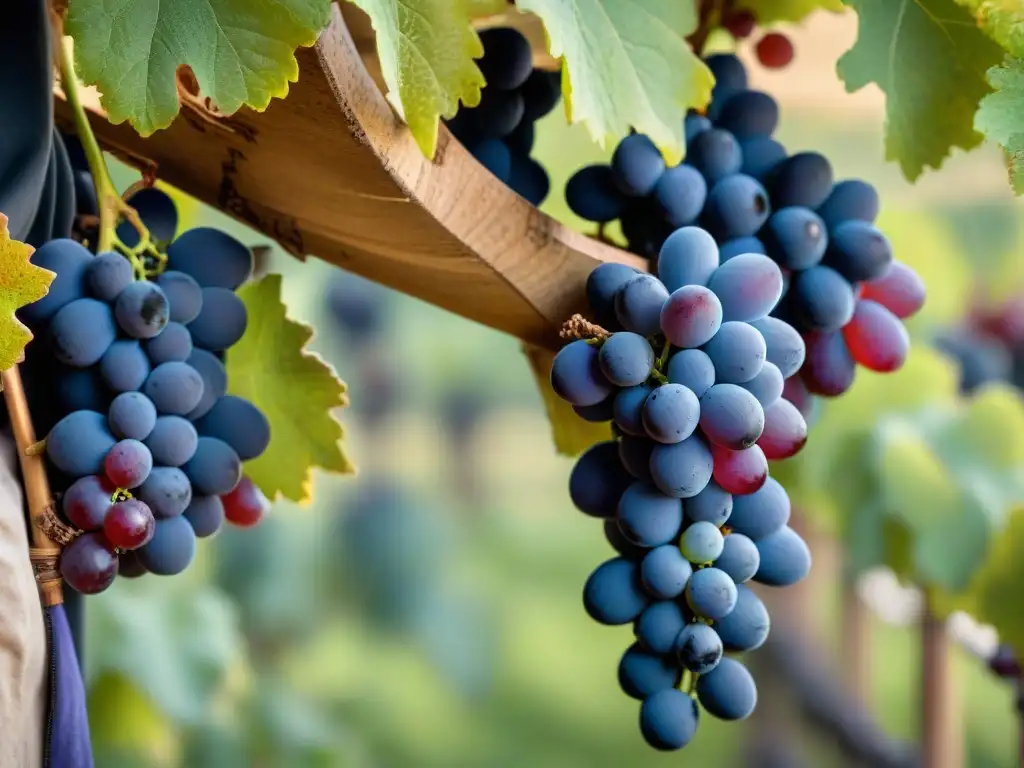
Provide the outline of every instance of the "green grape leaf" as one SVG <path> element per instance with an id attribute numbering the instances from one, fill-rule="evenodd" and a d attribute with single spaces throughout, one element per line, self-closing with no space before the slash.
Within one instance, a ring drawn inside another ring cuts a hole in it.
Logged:
<path id="1" fill-rule="evenodd" d="M 978 620 L 994 625 L 999 633 L 1000 639 L 1015 648 L 1018 653 L 1024 652 L 1024 611 L 1020 611 L 1020 589 L 1024 574 L 1024 506 L 1015 510 L 1010 517 L 1004 530 L 994 540 L 985 563 L 972 585 L 972 593 L 974 600 L 974 614 Z"/>
<path id="2" fill-rule="evenodd" d="M 999 144 L 1004 150 L 1010 184 L 1016 194 L 1024 194 L 1024 124 L 1024 60 L 1015 59 L 1002 66 L 993 67 L 988 73 L 989 84 L 996 90 L 982 99 L 974 119 L 974 127 L 988 139 Z"/>
<path id="3" fill-rule="evenodd" d="M 553 355 L 550 351 L 529 345 L 524 345 L 523 350 L 528 360 L 543 401 L 552 428 L 555 447 L 558 453 L 570 457 L 577 456 L 596 443 L 611 439 L 612 435 L 609 424 L 587 422 L 575 413 L 571 405 L 556 395 L 550 384 L 550 374 Z"/>
<path id="4" fill-rule="evenodd" d="M 312 45 L 330 20 L 331 0 L 176 0 L 172 3 L 149 0 L 70 0 L 64 31 L 75 39 L 74 51 L 78 74 L 88 84 L 98 86 L 108 119 L 116 125 L 128 120 L 143 137 L 170 125 L 179 110 L 176 70 L 182 65 L 190 66 L 202 91 L 222 113 L 231 114 L 246 105 L 262 112 L 274 97 L 286 97 L 290 83 L 297 81 L 299 70 L 294 50 Z"/>
<path id="5" fill-rule="evenodd" d="M 859 12 L 858 41 L 840 59 L 836 69 L 851 93 L 875 82 L 886 95 L 885 157 L 898 162 L 907 180 L 914 181 L 928 168 L 939 168 L 954 147 L 971 149 L 983 139 L 971 122 L 980 100 L 991 90 L 984 73 L 1002 59 L 1004 51 L 978 28 L 970 14 L 951 0 L 845 0 Z"/>
<path id="6" fill-rule="evenodd" d="M 519 9 L 536 13 L 544 23 L 553 57 L 564 57 L 563 87 L 569 121 L 585 123 L 594 139 L 602 146 L 627 134 L 631 127 L 649 136 L 665 153 L 670 162 L 677 162 L 684 153 L 682 127 L 686 109 L 706 107 L 714 81 L 713 75 L 689 47 L 684 37 L 696 29 L 698 21 L 694 0 L 518 0 Z"/>
<path id="7" fill-rule="evenodd" d="M 965 590 L 983 565 L 988 554 L 992 531 L 988 516 L 971 493 L 958 493 L 956 497 L 957 507 L 951 517 L 937 517 L 931 524 L 920 530 L 914 531 L 913 556 L 916 583 L 933 588 L 937 587 L 953 596 Z"/>
<path id="8" fill-rule="evenodd" d="M 978 26 L 991 38 L 1013 56 L 1018 57 L 1024 56 L 1024 25 L 1020 22 L 1024 21 L 1024 15 L 1019 0 L 954 0 L 957 4 L 967 9 L 973 16 Z"/>
<path id="9" fill-rule="evenodd" d="M 14 315 L 18 310 L 45 297 L 56 274 L 33 264 L 29 261 L 34 251 L 32 247 L 12 238 L 9 230 L 7 217 L 0 212 L 0 370 L 7 370 L 16 364 L 23 355 L 25 347 L 33 339 L 33 333 Z"/>
<path id="10" fill-rule="evenodd" d="M 766 26 L 777 23 L 788 22 L 801 22 L 814 11 L 823 10 L 835 13 L 839 13 L 845 10 L 842 0 L 741 0 L 735 4 L 736 8 L 749 10 L 755 13 L 758 24 Z"/>
<path id="11" fill-rule="evenodd" d="M 473 6 L 466 0 L 419 0 L 415 4 L 403 0 L 350 0 L 369 16 L 376 34 L 377 46 L 383 77 L 389 91 L 389 100 L 398 108 L 422 152 L 432 159 L 436 149 L 439 117 L 451 118 L 456 113 L 460 99 L 467 106 L 479 105 L 484 78 L 473 59 L 483 55 L 482 43 L 471 25 Z"/>
<path id="12" fill-rule="evenodd" d="M 271 427 L 271 442 L 263 455 L 245 464 L 245 472 L 272 501 L 279 495 L 299 503 L 311 500 L 312 471 L 314 467 L 332 472 L 351 473 L 354 469 L 342 447 L 343 427 L 333 414 L 334 409 L 347 405 L 346 387 L 329 364 L 305 348 L 313 336 L 313 329 L 286 316 L 286 307 L 281 298 L 281 275 L 269 274 L 259 280 L 245 285 L 237 291 L 248 310 L 249 323 L 244 336 L 227 356 L 229 392 L 253 402 L 267 417 Z"/>

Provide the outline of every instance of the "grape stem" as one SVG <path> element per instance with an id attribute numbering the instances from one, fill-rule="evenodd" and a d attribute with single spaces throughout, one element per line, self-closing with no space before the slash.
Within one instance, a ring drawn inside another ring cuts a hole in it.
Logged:
<path id="1" fill-rule="evenodd" d="M 45 438 L 26 447 L 24 452 L 26 456 L 35 456 L 42 455 L 46 450 L 47 442 Z"/>

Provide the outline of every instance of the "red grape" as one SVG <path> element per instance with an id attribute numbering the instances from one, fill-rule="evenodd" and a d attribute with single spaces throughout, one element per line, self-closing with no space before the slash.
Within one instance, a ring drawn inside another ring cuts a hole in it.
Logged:
<path id="1" fill-rule="evenodd" d="M 686 285 L 673 292 L 663 305 L 660 318 L 660 326 L 667 339 L 675 346 L 683 348 L 692 348 L 699 347 L 708 342 L 718 332 L 723 320 L 723 309 L 719 299 L 713 292 L 704 286 Z"/>
<path id="2" fill-rule="evenodd" d="M 762 487 L 768 478 L 768 466 L 766 456 L 758 444 L 739 451 L 735 451 L 711 445 L 714 462 L 713 478 L 727 492 L 736 495 L 744 495 L 754 493 Z"/>
<path id="3" fill-rule="evenodd" d="M 745 39 L 751 35 L 756 24 L 756 17 L 754 13 L 747 9 L 742 9 L 728 15 L 725 19 L 723 23 L 724 28 L 736 39 Z"/>
<path id="4" fill-rule="evenodd" d="M 121 578 L 137 578 L 148 573 L 147 569 L 142 563 L 137 551 L 133 550 L 121 553 L 118 558 L 119 562 L 118 576 Z"/>
<path id="5" fill-rule="evenodd" d="M 73 483 L 63 495 L 61 502 L 64 514 L 71 523 L 84 531 L 98 530 L 102 528 L 105 515 L 111 504 L 116 488 L 104 477 L 92 475 L 80 478 Z"/>
<path id="6" fill-rule="evenodd" d="M 888 309 L 899 318 L 904 319 L 916 314 L 924 304 L 926 293 L 925 285 L 915 271 L 903 263 L 894 261 L 885 275 L 864 285 L 862 298 L 874 300 Z"/>
<path id="7" fill-rule="evenodd" d="M 794 56 L 794 47 L 788 36 L 775 32 L 771 32 L 763 36 L 756 45 L 756 52 L 758 59 L 763 66 L 770 69 L 778 69 L 787 66 L 792 60 Z"/>
<path id="8" fill-rule="evenodd" d="M 853 360 L 866 368 L 879 372 L 891 372 L 899 369 L 904 363 L 909 352 L 910 342 L 909 336 L 901 320 L 880 303 L 868 300 L 861 300 L 858 304 L 851 322 L 844 327 L 842 333 Z"/>
<path id="9" fill-rule="evenodd" d="M 800 376 L 793 376 L 785 381 L 782 397 L 789 401 L 796 407 L 805 418 L 808 418 L 813 408 L 813 396 L 808 389 L 806 384 Z"/>
<path id="10" fill-rule="evenodd" d="M 1007 346 L 1014 347 L 1024 346 L 1024 295 L 1018 294 L 994 309 L 984 308 L 975 308 L 973 321 L 983 330 L 1001 341 Z"/>
<path id="11" fill-rule="evenodd" d="M 224 508 L 225 518 L 234 525 L 245 528 L 254 526 L 260 521 L 269 509 L 269 503 L 263 493 L 248 476 L 243 476 L 236 488 L 229 493 L 221 497 Z"/>
<path id="12" fill-rule="evenodd" d="M 808 428 L 804 417 L 794 404 L 785 399 L 780 399 L 764 410 L 765 421 L 764 429 L 757 443 L 768 460 L 786 459 L 793 456 L 800 451 L 807 441 Z"/>
<path id="13" fill-rule="evenodd" d="M 94 594 L 104 591 L 113 583 L 118 571 L 118 558 L 113 548 L 100 533 L 91 532 L 83 534 L 72 541 L 63 551 L 60 561 L 60 572 L 67 584 L 82 594 Z"/>
<path id="14" fill-rule="evenodd" d="M 811 393 L 829 397 L 833 397 L 843 394 L 853 385 L 856 369 L 856 365 L 845 342 L 841 332 L 816 332 L 806 335 L 807 356 L 800 374 Z"/>
<path id="15" fill-rule="evenodd" d="M 137 499 L 132 498 L 112 504 L 104 520 L 103 532 L 108 541 L 116 547 L 125 550 L 134 550 L 145 545 L 152 539 L 155 529 L 155 518 L 149 506 Z"/>
<path id="16" fill-rule="evenodd" d="M 138 440 L 129 439 L 120 441 L 111 448 L 107 455 L 104 466 L 107 478 L 118 488 L 130 489 L 138 487 L 148 478 L 153 466 L 152 455 L 148 447 Z"/>

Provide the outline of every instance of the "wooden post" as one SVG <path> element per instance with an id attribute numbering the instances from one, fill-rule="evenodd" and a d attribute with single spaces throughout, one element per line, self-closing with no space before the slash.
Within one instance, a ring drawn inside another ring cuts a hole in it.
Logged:
<path id="1" fill-rule="evenodd" d="M 921 768 L 964 768 L 964 746 L 962 716 L 951 655 L 951 642 L 945 620 L 937 617 L 927 602 L 920 623 L 921 661 L 920 700 L 921 734 L 923 762 Z"/>

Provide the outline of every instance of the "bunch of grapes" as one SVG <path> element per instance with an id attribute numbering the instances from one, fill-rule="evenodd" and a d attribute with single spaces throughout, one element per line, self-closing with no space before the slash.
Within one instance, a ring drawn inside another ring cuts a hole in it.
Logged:
<path id="1" fill-rule="evenodd" d="M 1024 391 L 1024 294 L 1017 294 L 992 307 L 977 303 L 964 324 L 940 335 L 936 340 L 936 346 L 956 361 L 960 368 L 960 390 L 968 395 L 989 382 L 1007 382 Z"/>
<path id="2" fill-rule="evenodd" d="M 175 574 L 184 570 L 194 558 L 197 537 L 212 536 L 226 520 L 241 526 L 255 525 L 266 511 L 267 501 L 243 472 L 242 463 L 261 455 L 270 441 L 270 425 L 261 411 L 245 399 L 228 394 L 224 355 L 242 337 L 247 325 L 247 309 L 235 292 L 252 274 L 251 251 L 230 236 L 212 228 L 195 228 L 184 233 L 168 246 L 165 261 L 146 273 L 153 279 L 138 279 L 132 263 L 117 251 L 94 254 L 72 239 L 50 240 L 32 254 L 33 263 L 57 273 L 47 296 L 18 313 L 38 338 L 29 348 L 26 369 L 33 415 L 46 434 L 45 451 L 53 485 L 63 490 L 59 505 L 65 519 L 83 532 L 64 549 L 59 568 L 67 583 L 81 593 L 97 593 L 109 587 L 116 575 Z"/>
<path id="3" fill-rule="evenodd" d="M 624 693 L 641 701 L 640 726 L 645 740 L 659 750 L 681 749 L 694 737 L 701 708 L 725 721 L 746 718 L 758 699 L 754 679 L 741 662 L 724 654 L 750 651 L 764 644 L 770 623 L 766 608 L 746 582 L 788 587 L 805 577 L 812 557 L 803 539 L 788 525 L 791 504 L 783 487 L 769 476 L 768 460 L 794 456 L 806 442 L 807 425 L 799 410 L 783 396 L 785 381 L 796 375 L 805 359 L 805 341 L 791 325 L 769 315 L 783 294 L 784 276 L 779 266 L 766 255 L 747 252 L 722 261 L 716 240 L 704 229 L 691 226 L 675 230 L 663 244 L 657 263 L 660 279 L 621 264 L 602 263 L 588 277 L 587 294 L 596 326 L 577 318 L 565 330 L 583 337 L 566 345 L 554 359 L 550 378 L 555 391 L 587 421 L 612 421 L 615 439 L 595 445 L 581 456 L 570 477 L 570 496 L 581 512 L 604 519 L 606 538 L 619 555 L 596 568 L 584 587 L 584 604 L 591 617 L 605 625 L 633 624 L 636 640 L 620 659 L 619 680 Z"/>
<path id="4" fill-rule="evenodd" d="M 539 205 L 546 197 L 550 188 L 550 180 L 544 168 L 530 156 L 534 143 L 535 123 L 554 109 L 560 99 L 560 73 L 533 68 L 533 58 L 530 44 L 520 32 L 512 28 L 497 27 L 479 33 L 485 51 L 478 63 L 487 83 L 478 106 L 470 108 L 463 107 L 447 125 L 450 130 L 478 161 L 510 188 L 534 205 Z"/>
<path id="5" fill-rule="evenodd" d="M 772 136 L 779 122 L 779 106 L 769 94 L 747 88 L 747 74 L 741 62 L 732 54 L 717 54 L 705 60 L 717 78 L 707 115 L 692 113 L 685 118 L 686 162 L 668 168 L 658 148 L 643 134 L 628 135 L 617 147 L 609 165 L 589 165 L 571 178 L 566 188 L 567 203 L 582 218 L 603 223 L 618 219 L 631 250 L 653 260 L 676 228 L 699 224 L 715 238 L 723 263 L 741 254 L 765 254 L 781 268 L 784 281 L 783 295 L 771 314 L 797 329 L 806 339 L 807 355 L 801 374 L 789 384 L 791 397 L 806 415 L 813 394 L 837 397 L 852 386 L 857 364 L 882 373 L 901 368 L 909 351 L 909 338 L 901 320 L 917 312 L 924 302 L 924 285 L 912 269 L 894 260 L 890 242 L 873 224 L 880 208 L 877 193 L 869 183 L 853 179 L 834 182 L 830 162 L 816 151 L 791 154 Z"/>

